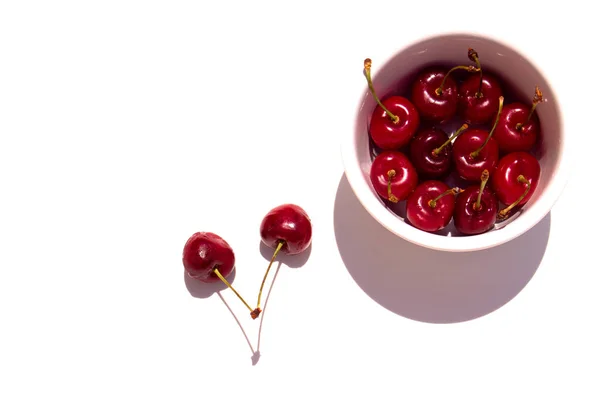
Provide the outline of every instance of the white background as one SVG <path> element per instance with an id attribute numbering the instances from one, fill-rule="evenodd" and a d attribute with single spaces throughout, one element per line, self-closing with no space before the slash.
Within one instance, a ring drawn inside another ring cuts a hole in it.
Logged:
<path id="1" fill-rule="evenodd" d="M 597 40 L 600 34 L 594 12 L 586 4 L 513 1 L 436 2 L 218 1 L 22 1 L 0 2 L 0 399 L 303 399 L 307 398 L 504 399 L 599 399 L 599 272 L 595 235 L 598 218 Z M 363 210 L 344 179 L 339 149 L 340 137 L 350 134 L 359 92 L 366 88 L 361 65 L 366 56 L 376 61 L 420 36 L 456 29 L 486 33 L 517 44 L 547 73 L 563 103 L 568 135 L 575 137 L 578 155 L 568 187 L 550 215 L 524 236 L 496 249 L 472 254 L 436 253 L 404 242 L 384 230 Z M 186 239 L 195 231 L 213 231 L 229 241 L 238 259 L 234 286 L 253 303 L 270 254 L 260 248 L 259 224 L 266 211 L 287 201 L 302 205 L 313 219 L 314 235 L 310 254 L 285 259 L 275 280 L 260 332 L 260 358 L 255 357 L 260 326 L 228 289 L 216 294 L 184 280 L 181 253 Z M 230 306 L 247 335 L 252 349 L 222 299 Z"/>

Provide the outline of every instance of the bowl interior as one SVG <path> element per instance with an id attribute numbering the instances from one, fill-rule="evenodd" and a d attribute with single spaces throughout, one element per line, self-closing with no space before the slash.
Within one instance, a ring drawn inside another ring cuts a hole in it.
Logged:
<path id="1" fill-rule="evenodd" d="M 368 177 L 373 156 L 368 133 L 369 120 L 376 103 L 365 85 L 355 122 L 355 128 L 349 157 L 353 159 L 350 163 L 356 167 L 356 177 L 352 168 L 346 168 L 348 178 L 355 192 L 367 210 L 381 223 L 393 232 L 406 239 L 428 247 L 451 251 L 466 251 L 487 248 L 503 243 L 525 232 L 545 216 L 558 196 L 559 190 L 549 190 L 560 165 L 563 147 L 563 133 L 560 108 L 550 84 L 538 68 L 529 60 L 507 45 L 495 40 L 471 34 L 449 34 L 429 38 L 406 47 L 381 64 L 373 60 L 372 72 L 373 84 L 380 98 L 396 94 L 409 95 L 411 84 L 417 73 L 427 66 L 434 64 L 451 66 L 473 64 L 467 57 L 468 47 L 474 48 L 478 52 L 483 70 L 494 74 L 501 79 L 504 88 L 525 103 L 530 104 L 536 84 L 543 91 L 545 100 L 536 109 L 541 125 L 541 137 L 534 151 L 540 162 L 541 174 L 538 186 L 528 203 L 508 220 L 498 225 L 491 231 L 480 235 L 470 236 L 460 236 L 451 223 L 447 229 L 434 234 L 421 231 L 404 222 L 404 201 L 391 210 L 377 194 Z"/>

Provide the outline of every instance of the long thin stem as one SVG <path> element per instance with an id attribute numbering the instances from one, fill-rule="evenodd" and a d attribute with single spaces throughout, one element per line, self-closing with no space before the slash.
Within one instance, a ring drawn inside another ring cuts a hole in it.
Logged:
<path id="1" fill-rule="evenodd" d="M 447 145 L 452 142 L 452 140 L 469 127 L 468 126 L 467 124 L 463 124 L 452 136 L 450 136 L 448 140 L 440 146 L 432 151 L 432 154 L 435 156 L 439 155 L 439 154 L 443 149 Z"/>
<path id="2" fill-rule="evenodd" d="M 440 85 L 435 91 L 436 95 L 441 96 L 443 92 L 444 86 L 448 77 L 449 77 L 451 73 L 457 70 L 465 70 L 469 72 L 478 72 L 479 70 L 480 69 L 473 66 L 456 66 L 452 68 L 451 68 L 444 77 Z"/>
<path id="3" fill-rule="evenodd" d="M 430 200 L 429 200 L 428 204 L 431 208 L 435 208 L 437 204 L 437 201 L 441 199 L 443 197 L 450 194 L 455 194 L 459 193 L 461 189 L 457 187 L 456 188 L 452 188 L 442 193 L 434 199 Z"/>
<path id="4" fill-rule="evenodd" d="M 233 291 L 236 295 L 244 304 L 252 313 L 253 310 L 248 304 L 242 297 L 232 286 L 220 272 L 217 267 L 212 270 L 226 286 Z"/>
<path id="5" fill-rule="evenodd" d="M 268 275 L 272 265 L 276 259 L 277 255 L 285 243 L 283 240 L 280 240 L 277 246 L 271 259 L 262 281 L 258 295 L 257 306 L 252 315 L 254 319 L 259 315 L 261 311 L 260 306 L 262 293 Z"/>
<path id="6" fill-rule="evenodd" d="M 503 104 L 504 98 L 505 97 L 501 96 L 499 98 L 499 106 L 496 118 L 494 124 L 487 137 L 484 143 L 481 147 L 474 151 L 470 153 L 471 158 L 476 158 L 484 147 L 485 147 L 491 138 L 494 131 L 499 121 L 501 112 L 503 108 Z"/>
<path id="7" fill-rule="evenodd" d="M 482 97 L 482 89 L 483 73 L 480 62 L 478 56 L 478 54 L 474 49 L 470 48 L 468 50 L 468 55 L 469 59 L 475 62 L 477 66 L 477 68 L 480 73 L 480 80 L 478 92 L 476 93 L 476 97 Z"/>
<path id="8" fill-rule="evenodd" d="M 543 94 L 537 85 L 535 89 L 535 93 L 533 98 L 532 107 L 531 107 L 527 118 L 525 122 L 526 123 L 519 123 L 515 126 L 517 130 L 521 130 L 523 127 L 523 125 L 528 123 L 533 115 L 534 112 L 538 104 L 543 101 Z"/>
<path id="9" fill-rule="evenodd" d="M 477 199 L 473 206 L 474 210 L 479 211 L 481 208 L 481 198 L 486 184 L 489 178 L 489 172 L 486 168 L 482 173 L 481 178 L 481 182 L 479 191 Z"/>
<path id="10" fill-rule="evenodd" d="M 392 186 L 391 188 L 392 180 L 396 175 L 396 170 L 392 169 L 387 172 L 388 179 L 387 188 L 388 200 L 396 204 L 399 200 L 392 192 Z"/>
<path id="11" fill-rule="evenodd" d="M 369 88 L 373 97 L 379 105 L 387 114 L 391 119 L 393 123 L 399 123 L 400 118 L 389 111 L 382 103 L 376 94 L 373 85 L 371 77 L 371 64 L 372 62 L 370 58 L 364 59 L 364 67 L 365 73 Z"/>
<path id="12" fill-rule="evenodd" d="M 503 209 L 504 210 L 499 211 L 498 215 L 499 219 L 504 219 L 513 208 L 515 207 L 526 197 L 530 190 L 531 185 L 529 181 L 522 175 L 517 176 L 517 181 L 522 184 L 526 184 L 526 187 L 522 195 L 514 202 L 510 205 Z"/>

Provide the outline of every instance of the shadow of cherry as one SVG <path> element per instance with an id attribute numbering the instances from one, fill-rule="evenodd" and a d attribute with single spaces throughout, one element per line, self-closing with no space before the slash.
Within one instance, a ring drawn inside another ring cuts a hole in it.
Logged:
<path id="1" fill-rule="evenodd" d="M 218 282 L 206 283 L 193 278 L 189 276 L 187 272 L 184 269 L 184 279 L 185 285 L 190 294 L 194 297 L 199 298 L 207 298 L 211 296 L 215 293 L 219 292 L 228 288 L 223 282 L 219 281 Z M 236 275 L 236 268 L 234 268 L 230 275 L 226 279 L 233 285 L 234 280 Z"/>
<path id="2" fill-rule="evenodd" d="M 277 278 L 283 264 L 291 268 L 299 268 L 306 264 L 310 256 L 312 248 L 312 242 L 307 249 L 301 253 L 293 255 L 279 253 L 273 264 L 272 269 L 276 264 L 276 268 L 267 293 L 265 299 L 260 318 L 260 322 L 257 343 L 257 348 L 252 360 L 254 366 L 260 357 L 260 352 L 263 324 L 268 304 Z M 260 241 L 259 244 L 259 249 L 261 254 L 267 262 L 265 266 L 265 271 L 274 253 L 275 249 L 271 248 Z"/>
<path id="3" fill-rule="evenodd" d="M 508 243 L 490 249 L 466 253 L 456 253 L 436 251 L 413 244 L 394 235 L 372 218 L 357 199 L 344 175 L 339 183 L 334 210 L 334 229 L 339 252 L 348 271 L 360 288 L 371 298 L 385 308 L 399 315 L 418 321 L 432 323 L 455 323 L 476 319 L 497 310 L 515 297 L 527 284 L 535 273 L 543 258 L 548 241 L 551 223 L 550 213 L 529 231 Z"/>
<path id="4" fill-rule="evenodd" d="M 310 256 L 312 248 L 312 241 L 307 249 L 301 253 L 293 255 L 283 254 L 285 253 L 280 252 L 277 256 L 276 260 L 285 265 L 291 268 L 299 268 L 306 264 Z M 266 245 L 261 241 L 259 243 L 259 249 L 262 256 L 267 260 L 267 265 L 264 267 L 266 268 L 272 257 L 275 250 L 272 248 Z"/>
<path id="5" fill-rule="evenodd" d="M 268 291 L 265 300 L 261 316 L 258 334 L 257 344 L 257 348 L 254 356 L 253 357 L 253 365 L 255 365 L 254 358 L 256 356 L 256 363 L 260 357 L 261 338 L 262 336 L 263 323 L 267 308 L 272 292 L 275 282 L 280 271 L 281 270 L 282 262 L 278 262 L 277 268 L 276 269 Z"/>
<path id="6" fill-rule="evenodd" d="M 256 365 L 260 357 L 260 352 L 253 347 L 249 338 L 238 317 L 220 292 L 223 290 L 229 289 L 223 282 L 205 283 L 191 277 L 184 270 L 184 280 L 186 287 L 192 297 L 205 299 L 216 293 L 220 299 L 232 316 L 240 329 L 252 353 L 251 361 L 253 365 Z M 235 279 L 236 269 L 234 269 L 227 279 L 232 285 Z M 265 309 L 266 307 L 266 301 L 265 303 Z"/>

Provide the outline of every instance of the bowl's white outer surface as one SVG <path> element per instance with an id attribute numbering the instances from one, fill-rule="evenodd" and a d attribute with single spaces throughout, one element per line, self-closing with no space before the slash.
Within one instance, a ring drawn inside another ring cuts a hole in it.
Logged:
<path id="1" fill-rule="evenodd" d="M 484 70 L 491 70 L 512 83 L 521 96 L 528 99 L 532 97 L 534 86 L 539 85 L 543 92 L 546 101 L 537 107 L 543 134 L 540 151 L 542 174 L 536 191 L 526 206 L 507 224 L 484 234 L 471 236 L 446 236 L 424 232 L 411 226 L 385 207 L 373 188 L 369 179 L 370 157 L 367 128 L 370 115 L 376 104 L 369 92 L 366 80 L 362 77 L 364 84 L 357 96 L 358 103 L 355 110 L 353 131 L 345 133 L 342 139 L 342 155 L 346 176 L 356 196 L 364 207 L 379 223 L 398 236 L 413 243 L 429 248 L 445 251 L 459 252 L 480 250 L 496 246 L 516 238 L 533 227 L 550 211 L 562 192 L 568 179 L 568 149 L 559 99 L 551 85 L 551 78 L 544 74 L 543 67 L 524 57 L 518 50 L 518 45 L 503 43 L 500 39 L 471 33 L 441 33 L 411 43 L 398 50 L 392 49 L 386 59 L 373 59 L 372 75 L 375 88 L 380 98 L 399 90 L 405 92 L 409 84 L 408 76 L 425 64 L 438 61 L 467 65 L 472 64 L 466 56 L 469 46 L 478 52 Z"/>

